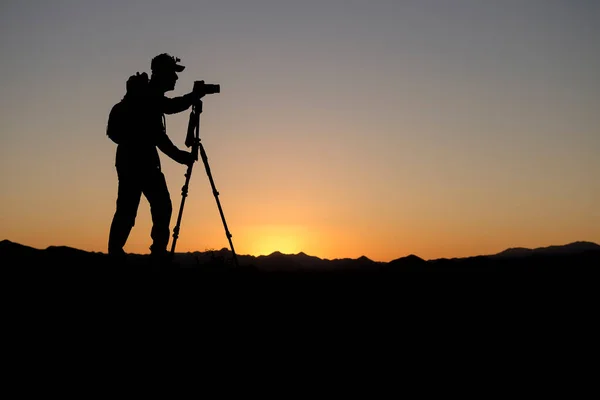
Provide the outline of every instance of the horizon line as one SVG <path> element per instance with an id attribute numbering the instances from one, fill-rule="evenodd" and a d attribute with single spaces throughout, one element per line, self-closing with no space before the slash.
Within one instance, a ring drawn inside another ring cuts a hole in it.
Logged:
<path id="1" fill-rule="evenodd" d="M 355 258 L 347 257 L 324 258 L 309 254 L 303 251 L 296 253 L 286 253 L 276 250 L 268 254 L 261 254 L 257 255 L 247 254 L 235 254 L 239 257 L 268 257 L 276 254 L 280 254 L 284 256 L 296 256 L 303 255 L 316 258 L 325 261 L 348 260 L 356 260 L 364 258 L 376 263 L 387 263 L 412 256 L 417 257 L 425 261 L 448 260 L 465 258 L 494 256 L 510 250 L 520 250 L 531 251 L 551 248 L 554 247 L 564 247 L 576 244 L 588 244 L 600 247 L 600 244 L 587 240 L 580 240 L 562 244 L 553 244 L 545 246 L 535 247 L 528 247 L 516 246 L 506 248 L 495 253 L 485 254 L 479 254 L 461 257 L 442 257 L 425 259 L 416 254 L 412 253 L 392 259 L 389 261 L 378 261 L 364 255 Z M 52 248 L 62 247 L 95 254 L 107 254 L 106 252 L 100 251 L 90 251 L 79 248 L 66 245 L 50 245 L 45 248 L 36 247 L 13 241 L 9 239 L 2 239 L 0 243 L 4 242 L 8 242 L 19 245 L 42 251 Z M 211 249 L 203 251 L 198 250 L 182 252 L 175 252 L 175 254 L 187 254 L 217 252 L 221 252 L 224 250 L 231 253 L 231 249 L 227 247 L 223 247 L 220 249 Z M 137 256 L 146 256 L 150 253 L 133 253 L 126 254 Z"/>

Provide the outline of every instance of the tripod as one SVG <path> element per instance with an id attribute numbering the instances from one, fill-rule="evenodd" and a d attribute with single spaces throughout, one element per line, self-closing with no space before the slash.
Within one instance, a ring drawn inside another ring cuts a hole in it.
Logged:
<path id="1" fill-rule="evenodd" d="M 232 236 L 228 229 L 221 205 L 218 197 L 219 193 L 216 188 L 211 172 L 207 156 L 199 136 L 199 127 L 200 115 L 202 111 L 202 101 L 199 100 L 193 104 L 190 115 L 185 145 L 191 148 L 191 152 L 194 156 L 195 160 L 198 160 L 198 151 L 199 151 L 212 188 L 212 192 L 215 197 L 222 221 L 224 225 L 226 235 L 229 242 L 232 253 L 234 265 L 238 268 L 238 262 L 231 238 Z M 179 233 L 183 210 L 187 196 L 194 163 L 190 163 L 185 175 L 186 179 L 182 191 L 182 198 L 180 206 L 176 225 L 173 231 L 173 241 L 171 249 L 171 257 L 174 257 L 175 248 Z"/>

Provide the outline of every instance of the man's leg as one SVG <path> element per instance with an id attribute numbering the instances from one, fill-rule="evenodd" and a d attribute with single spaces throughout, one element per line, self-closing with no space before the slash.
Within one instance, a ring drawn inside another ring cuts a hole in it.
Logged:
<path id="1" fill-rule="evenodd" d="M 143 192 L 147 199 L 150 205 L 153 225 L 151 232 L 153 243 L 150 248 L 152 254 L 160 256 L 168 256 L 167 247 L 169 241 L 170 231 L 169 225 L 172 213 L 172 205 L 170 196 L 166 182 L 163 173 L 158 170 L 144 182 Z"/>
<path id="2" fill-rule="evenodd" d="M 116 211 L 114 215 L 110 229 L 108 245 L 108 253 L 117 256 L 124 255 L 123 248 L 134 225 L 141 196 L 142 193 L 139 180 L 134 177 L 123 174 L 119 174 L 118 197 L 116 203 Z"/>

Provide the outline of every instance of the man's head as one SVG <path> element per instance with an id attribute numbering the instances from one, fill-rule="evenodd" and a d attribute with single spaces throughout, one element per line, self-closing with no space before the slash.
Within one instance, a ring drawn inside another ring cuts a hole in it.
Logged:
<path id="1" fill-rule="evenodd" d="M 176 73 L 184 70 L 185 66 L 177 64 L 181 59 L 173 57 L 166 53 L 163 53 L 153 58 L 151 62 L 152 77 L 152 81 L 158 84 L 161 89 L 166 92 L 174 89 L 178 77 Z"/>

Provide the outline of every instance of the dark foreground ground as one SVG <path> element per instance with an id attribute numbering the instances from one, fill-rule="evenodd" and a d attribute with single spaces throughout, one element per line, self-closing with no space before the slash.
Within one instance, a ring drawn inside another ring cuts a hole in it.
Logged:
<path id="1" fill-rule="evenodd" d="M 509 354 L 511 372 L 534 348 L 543 355 L 544 364 L 555 362 L 558 354 L 587 356 L 597 347 L 597 312 L 600 301 L 600 251 L 588 250 L 534 254 L 530 252 L 496 256 L 429 261 L 412 256 L 386 263 L 374 263 L 368 260 L 349 260 L 331 264 L 304 257 L 278 257 L 246 259 L 240 268 L 233 268 L 227 258 L 214 257 L 171 271 L 154 271 L 144 257 L 134 257 L 127 266 L 111 263 L 107 255 L 60 247 L 36 250 L 4 241 L 0 247 L 4 333 L 11 337 L 4 342 L 17 353 L 17 361 L 31 363 L 42 355 L 51 362 L 47 369 L 55 369 L 54 360 L 64 359 L 66 350 L 80 360 L 92 361 L 107 358 L 110 368 L 128 367 L 115 361 L 134 351 L 145 356 L 140 359 L 155 358 L 157 349 L 202 365 L 210 352 L 227 365 L 222 370 L 237 369 L 240 357 L 250 363 L 244 370 L 255 370 L 268 351 L 290 361 L 309 354 L 307 362 L 311 369 L 335 348 L 349 362 L 356 362 L 358 354 L 366 354 L 395 363 L 405 360 L 406 352 L 417 353 L 416 359 L 424 363 L 417 373 L 428 375 L 430 368 L 446 358 L 446 370 L 461 371 L 466 349 L 492 364 Z M 371 369 L 378 361 L 358 364 L 359 371 Z M 199 348 L 200 355 L 190 357 L 190 348 Z M 175 363 L 161 365 L 160 370 L 170 369 Z M 470 365 L 479 370 L 480 360 Z"/>
<path id="2" fill-rule="evenodd" d="M 494 296 L 509 299 L 511 295 L 542 293 L 560 295 L 565 293 L 590 294 L 590 289 L 598 287 L 600 272 L 600 251 L 595 244 L 580 242 L 575 244 L 532 251 L 525 249 L 514 249 L 496 255 L 426 261 L 416 256 L 405 257 L 386 263 L 375 262 L 365 258 L 353 260 L 323 260 L 302 254 L 289 256 L 278 254 L 266 257 L 238 257 L 239 267 L 233 265 L 230 253 L 191 255 L 176 255 L 181 267 L 163 271 L 154 267 L 147 256 L 130 256 L 126 264 L 116 263 L 103 253 L 93 253 L 66 247 L 51 247 L 41 250 L 3 240 L 0 249 L 4 281 L 8 288 L 21 287 L 31 294 L 48 293 L 59 296 L 61 291 L 77 291 L 82 295 L 113 292 L 115 296 L 132 294 L 138 291 L 151 295 L 172 292 L 176 295 L 213 295 L 217 298 L 243 298 L 250 300 L 261 297 L 274 299 L 294 297 L 308 301 L 319 296 L 362 299 L 366 301 L 383 296 L 405 296 L 417 302 L 429 298 L 453 298 L 470 295 L 482 297 Z"/>
<path id="3" fill-rule="evenodd" d="M 242 258 L 241 268 L 233 268 L 227 256 L 181 258 L 184 268 L 168 271 L 153 270 L 144 256 L 132 257 L 127 265 L 115 265 L 106 255 L 59 247 L 38 250 L 5 241 L 0 243 L 0 282 L 3 296 L 2 319 L 5 362 L 12 374 L 7 377 L 20 390 L 96 391 L 111 382 L 130 381 L 140 370 L 147 379 L 134 381 L 159 386 L 169 372 L 181 377 L 196 372 L 190 383 L 213 381 L 203 370 L 221 377 L 224 382 L 219 389 L 234 387 L 247 391 L 247 386 L 230 377 L 237 371 L 267 386 L 280 382 L 280 375 L 297 376 L 299 381 L 278 390 L 278 394 L 294 391 L 316 377 L 327 379 L 342 373 L 335 386 L 351 387 L 355 396 L 355 382 L 365 382 L 369 373 L 375 375 L 375 384 L 366 384 L 371 392 L 385 378 L 405 392 L 407 382 L 419 382 L 419 390 L 437 387 L 447 394 L 453 390 L 495 393 L 513 381 L 521 394 L 523 381 L 555 391 L 556 382 L 564 382 L 570 394 L 584 380 L 595 383 L 592 365 L 599 353 L 597 320 L 600 288 L 600 251 L 576 248 L 537 252 L 513 251 L 493 256 L 427 261 L 411 255 L 385 264 L 364 259 L 327 262 L 303 255 Z M 564 380 L 569 370 L 577 376 L 573 384 Z M 83 390 L 77 385 L 94 378 Z"/>

